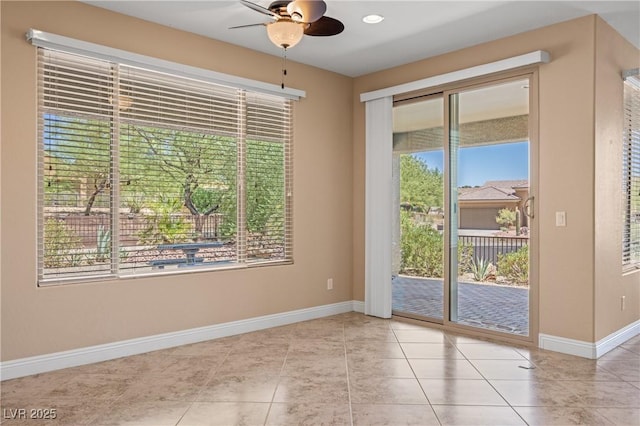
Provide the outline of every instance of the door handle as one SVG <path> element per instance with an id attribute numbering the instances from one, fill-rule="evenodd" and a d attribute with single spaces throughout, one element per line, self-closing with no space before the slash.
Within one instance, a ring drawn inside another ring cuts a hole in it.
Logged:
<path id="1" fill-rule="evenodd" d="M 525 202 L 524 207 L 524 214 L 531 219 L 535 218 L 534 217 L 534 196 L 530 196 Z"/>

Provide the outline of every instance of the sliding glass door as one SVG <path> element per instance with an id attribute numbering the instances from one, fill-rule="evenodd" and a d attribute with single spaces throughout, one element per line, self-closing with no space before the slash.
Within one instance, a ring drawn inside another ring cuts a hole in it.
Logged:
<path id="1" fill-rule="evenodd" d="M 534 190 L 531 177 L 530 79 L 529 75 L 397 102 L 394 107 L 393 168 L 394 208 L 392 281 L 394 314 L 456 326 L 473 327 L 525 337 L 530 335 L 530 242 L 534 236 L 533 215 Z"/>
<path id="2" fill-rule="evenodd" d="M 393 312 L 397 315 L 428 319 L 441 322 L 443 317 L 444 261 L 444 143 L 444 104 L 442 94 L 421 98 L 416 102 L 410 101 L 394 105 L 393 169 L 394 189 L 394 205 L 393 262 L 392 266 Z"/>
<path id="3" fill-rule="evenodd" d="M 533 200 L 530 181 L 529 104 L 529 78 L 521 78 L 448 93 L 449 130 L 448 134 L 449 220 L 448 224 L 449 256 L 449 320 L 454 323 L 525 336 L 529 335 L 529 257 L 530 225 Z"/>

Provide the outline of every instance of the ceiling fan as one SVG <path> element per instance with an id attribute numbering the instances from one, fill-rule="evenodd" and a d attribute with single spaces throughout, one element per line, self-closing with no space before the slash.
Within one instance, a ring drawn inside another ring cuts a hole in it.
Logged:
<path id="1" fill-rule="evenodd" d="M 269 39 L 277 46 L 286 49 L 293 47 L 301 40 L 303 35 L 316 36 L 332 36 L 341 33 L 344 29 L 344 25 L 338 20 L 324 15 L 327 7 L 324 0 L 275 0 L 266 8 L 247 0 L 239 0 L 243 5 L 253 10 L 268 16 L 273 20 L 270 22 L 237 26 L 230 28 L 232 29 L 256 26 L 266 26 Z"/>

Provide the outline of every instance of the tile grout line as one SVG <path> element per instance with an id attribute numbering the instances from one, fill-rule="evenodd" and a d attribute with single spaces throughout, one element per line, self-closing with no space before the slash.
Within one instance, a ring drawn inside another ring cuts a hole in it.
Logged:
<path id="1" fill-rule="evenodd" d="M 343 338 L 343 346 L 344 352 L 345 366 L 347 385 L 348 404 L 349 408 L 350 426 L 353 426 L 353 413 L 351 395 L 351 387 L 349 371 L 348 358 L 346 335 L 344 321 L 342 322 Z"/>
<path id="2" fill-rule="evenodd" d="M 204 383 L 200 391 L 194 396 L 193 400 L 189 401 L 189 405 L 185 411 L 178 420 L 175 426 L 178 426 L 185 416 L 198 400 L 200 395 L 204 392 L 204 390 L 214 377 L 220 368 L 226 361 L 229 357 L 229 356 L 232 351 L 231 347 L 226 353 L 222 361 L 214 368 L 212 368 L 207 379 Z M 202 355 L 197 355 L 198 358 Z"/>
<path id="3" fill-rule="evenodd" d="M 397 336 L 396 331 L 390 324 L 389 326 L 394 335 L 400 349 L 403 354 L 404 358 L 412 372 L 416 381 L 417 381 L 418 385 L 423 393 L 427 402 L 440 426 L 442 426 L 442 423 L 436 412 L 425 391 L 417 376 L 413 367 L 409 361 L 402 345 Z"/>
<path id="4" fill-rule="evenodd" d="M 287 337 L 287 351 L 284 358 L 280 371 L 278 375 L 278 380 L 275 388 L 273 392 L 265 418 L 263 425 L 266 426 L 268 420 L 272 409 L 276 393 L 280 385 L 282 379 L 285 366 L 291 349 L 291 345 L 292 341 L 291 330 Z"/>
<path id="5" fill-rule="evenodd" d="M 529 425 L 529 424 L 510 402 L 498 391 L 488 378 L 484 376 L 473 362 L 465 355 L 463 351 L 459 349 L 457 345 L 453 341 L 452 343 L 456 348 L 462 355 L 472 366 L 481 376 L 486 383 L 500 396 L 511 410 L 522 420 L 525 425 Z M 516 353 L 522 357 L 525 361 L 537 368 L 539 367 L 521 353 L 521 352 L 515 348 L 513 348 Z"/>
<path id="6" fill-rule="evenodd" d="M 528 425 L 526 421 L 520 414 L 502 394 L 495 387 L 488 378 L 483 375 L 482 373 L 472 361 L 472 360 L 467 357 L 462 350 L 460 350 L 456 344 L 452 342 L 452 343 L 460 353 L 461 353 L 465 360 L 467 360 L 483 379 L 503 400 L 507 405 L 524 423 Z M 523 355 L 516 349 L 514 349 L 517 354 L 523 357 L 524 360 L 530 364 L 535 365 L 527 358 Z"/>
<path id="7" fill-rule="evenodd" d="M 192 408 L 195 401 L 191 401 L 188 406 L 184 412 L 177 421 L 175 425 L 176 426 L 178 426 L 183 419 L 187 412 Z"/>

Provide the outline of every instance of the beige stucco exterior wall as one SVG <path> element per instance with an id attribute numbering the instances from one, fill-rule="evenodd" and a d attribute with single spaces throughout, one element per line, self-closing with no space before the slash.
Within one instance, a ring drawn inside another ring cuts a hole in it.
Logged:
<path id="1" fill-rule="evenodd" d="M 536 213 L 539 229 L 539 333 L 591 342 L 595 341 L 595 310 L 595 271 L 608 268 L 608 261 L 598 253 L 597 264 L 594 268 L 594 251 L 596 218 L 594 213 L 595 197 L 594 99 L 596 22 L 600 26 L 600 20 L 595 15 L 573 20 L 357 78 L 354 87 L 354 178 L 354 238 L 354 299 L 364 300 L 364 128 L 364 105 L 358 100 L 361 93 L 383 88 L 538 50 L 550 52 L 552 62 L 539 66 L 539 144 L 537 148 L 539 161 L 536 205 Z M 567 227 L 555 227 L 555 211 L 565 211 L 567 215 Z M 639 318 L 637 312 L 615 322 L 620 325 Z M 607 329 L 615 328 L 612 323 Z"/>
<path id="2" fill-rule="evenodd" d="M 41 288 L 36 287 L 36 57 L 35 48 L 25 41 L 25 31 L 34 28 L 155 57 L 276 84 L 280 84 L 281 60 L 276 47 L 272 56 L 128 17 L 76 2 L 1 2 L 1 42 L 2 85 L 1 204 L 1 263 L 2 361 L 135 338 L 344 301 L 352 300 L 352 118 L 352 78 L 290 62 L 286 85 L 305 90 L 308 96 L 295 105 L 294 150 L 294 265 L 124 280 Z M 326 279 L 334 278 L 334 290 L 326 291 Z"/>
<path id="3" fill-rule="evenodd" d="M 623 189 L 621 184 L 622 168 L 622 151 L 623 95 L 622 70 L 640 67 L 640 52 L 622 37 L 602 19 L 596 20 L 595 84 L 595 281 L 595 340 L 597 341 L 624 327 L 640 319 L 640 271 L 623 274 L 621 264 L 621 252 L 623 205 Z M 622 310 L 621 299 L 625 295 L 625 309 Z"/>

